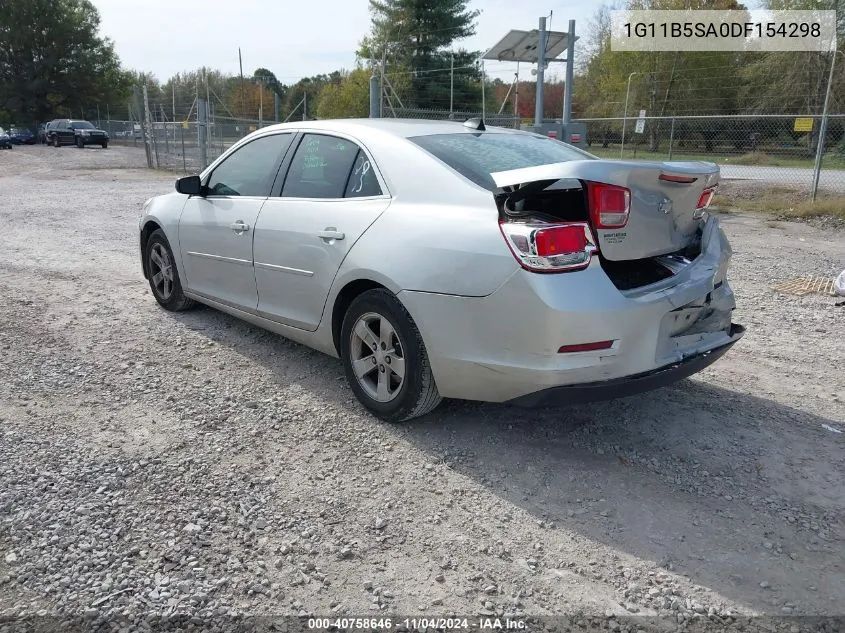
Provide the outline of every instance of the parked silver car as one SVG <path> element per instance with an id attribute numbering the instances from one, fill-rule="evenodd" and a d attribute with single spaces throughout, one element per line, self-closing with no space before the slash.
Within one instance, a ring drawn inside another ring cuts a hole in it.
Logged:
<path id="1" fill-rule="evenodd" d="M 476 119 L 464 123 L 385 119 L 289 123 L 264 128 L 244 138 L 198 175 L 178 179 L 175 192 L 147 200 L 140 219 L 140 248 L 143 272 L 158 303 L 168 310 L 183 310 L 198 301 L 341 359 L 350 385 L 362 404 L 382 420 L 401 421 L 430 412 L 444 397 L 535 405 L 613 398 L 659 387 L 690 375 L 713 363 L 742 336 L 744 329 L 730 320 L 736 302 L 725 276 L 732 250 L 717 221 L 706 210 L 720 177 L 717 165 L 700 162 L 645 163 L 603 160 L 564 143 L 535 134 L 486 126 Z"/>

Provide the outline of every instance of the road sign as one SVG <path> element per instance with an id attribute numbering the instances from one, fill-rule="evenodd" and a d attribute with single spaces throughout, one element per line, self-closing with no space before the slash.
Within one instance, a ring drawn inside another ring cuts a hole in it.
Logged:
<path id="1" fill-rule="evenodd" d="M 639 110 L 639 117 L 636 122 L 635 133 L 642 134 L 644 131 L 646 110 Z"/>
<path id="2" fill-rule="evenodd" d="M 794 122 L 794 132 L 812 132 L 813 126 L 814 118 L 796 118 Z"/>

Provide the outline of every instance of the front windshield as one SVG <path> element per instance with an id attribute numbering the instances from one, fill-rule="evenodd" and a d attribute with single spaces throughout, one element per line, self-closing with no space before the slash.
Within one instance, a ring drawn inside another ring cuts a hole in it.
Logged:
<path id="1" fill-rule="evenodd" d="M 72 129 L 95 129 L 93 125 L 86 121 L 74 121 L 69 124 Z"/>

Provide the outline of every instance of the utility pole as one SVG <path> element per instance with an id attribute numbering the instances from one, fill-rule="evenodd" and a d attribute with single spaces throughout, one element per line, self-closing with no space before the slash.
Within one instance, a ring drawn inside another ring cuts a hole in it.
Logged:
<path id="1" fill-rule="evenodd" d="M 176 106 L 175 85 L 175 81 L 172 81 L 172 116 L 174 123 L 176 120 Z"/>
<path id="2" fill-rule="evenodd" d="M 242 60 L 241 51 L 240 47 L 238 48 L 239 58 L 240 77 L 241 89 L 241 99 L 242 103 L 241 116 L 244 117 L 245 115 L 245 95 L 244 82 Z"/>
<path id="3" fill-rule="evenodd" d="M 450 74 L 450 103 L 449 110 L 451 115 L 453 111 L 454 84 L 454 54 L 452 51 L 451 55 Z"/>
<path id="4" fill-rule="evenodd" d="M 264 86 L 263 78 L 259 78 L 259 83 L 258 81 L 259 89 L 259 123 L 258 128 L 262 127 L 263 119 L 263 84 Z"/>
<path id="5" fill-rule="evenodd" d="M 535 115 L 535 131 L 539 131 L 540 126 L 542 125 L 544 113 L 544 73 L 545 61 L 546 39 L 546 17 L 544 16 L 539 18 L 538 65 L 537 69 L 536 92 Z"/>
<path id="6" fill-rule="evenodd" d="M 485 82 L 485 70 L 484 61 L 482 57 L 480 65 L 481 67 L 481 81 L 482 109 L 482 121 L 483 123 L 486 113 L 486 105 Z"/>

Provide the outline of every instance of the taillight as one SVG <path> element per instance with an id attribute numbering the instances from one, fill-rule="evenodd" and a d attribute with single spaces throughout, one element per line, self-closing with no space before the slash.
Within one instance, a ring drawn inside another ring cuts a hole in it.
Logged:
<path id="1" fill-rule="evenodd" d="M 589 226 L 586 222 L 558 223 L 525 223 L 501 221 L 500 228 L 507 244 L 521 266 L 528 270 L 536 272 L 558 272 L 585 268 L 589 265 L 592 254 L 598 250 Z"/>
<path id="2" fill-rule="evenodd" d="M 706 209 L 709 205 L 712 199 L 716 189 L 714 186 L 703 191 L 700 196 L 696 206 L 696 210 L 701 210 Z"/>
<path id="3" fill-rule="evenodd" d="M 595 229 L 608 229 L 624 227 L 628 220 L 631 202 L 631 191 L 624 187 L 595 182 L 587 182 L 587 190 L 590 215 Z"/>

